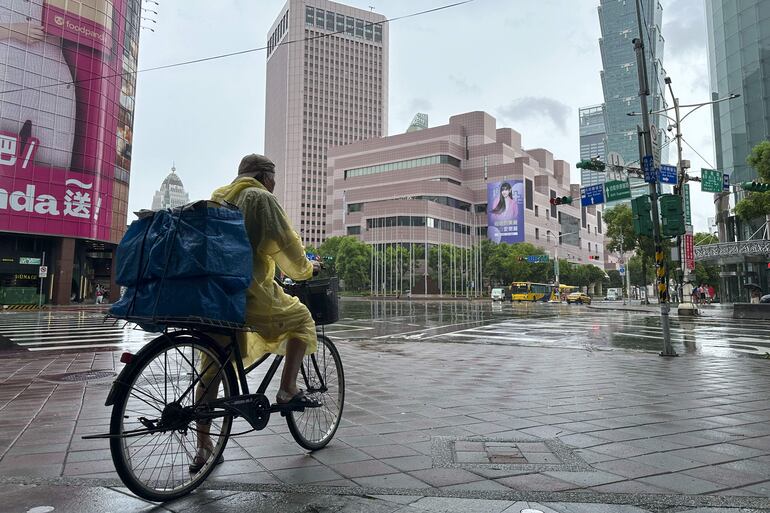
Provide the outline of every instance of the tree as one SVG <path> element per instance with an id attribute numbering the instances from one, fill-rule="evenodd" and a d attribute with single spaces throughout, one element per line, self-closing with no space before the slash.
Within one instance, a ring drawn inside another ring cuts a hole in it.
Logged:
<path id="1" fill-rule="evenodd" d="M 739 201 L 735 208 L 736 215 L 746 222 L 759 218 L 764 218 L 770 215 L 770 191 L 766 192 L 748 192 L 746 197 Z M 746 160 L 749 165 L 756 170 L 760 182 L 770 183 L 770 141 L 765 140 L 754 146 Z"/>
<path id="2" fill-rule="evenodd" d="M 605 233 L 606 249 L 612 252 L 619 252 L 624 253 L 636 250 L 638 246 L 638 236 L 634 233 L 632 208 L 627 204 L 620 204 L 605 212 L 604 217 L 606 228 Z"/>
<path id="3" fill-rule="evenodd" d="M 370 287 L 370 270 L 371 254 L 372 250 L 371 246 L 351 236 L 342 238 L 337 249 L 337 255 L 335 259 L 335 264 L 339 278 L 344 281 L 346 290 L 358 291 L 365 290 Z"/>
<path id="4" fill-rule="evenodd" d="M 608 287 L 613 288 L 624 288 L 624 283 L 623 276 L 621 276 L 620 272 L 616 270 L 611 270 L 606 272 L 609 277 Z"/>

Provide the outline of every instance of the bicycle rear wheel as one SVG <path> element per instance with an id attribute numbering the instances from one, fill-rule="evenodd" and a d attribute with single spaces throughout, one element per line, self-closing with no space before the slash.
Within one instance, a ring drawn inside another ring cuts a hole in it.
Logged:
<path id="1" fill-rule="evenodd" d="M 342 363 L 338 352 L 331 340 L 324 336 L 318 336 L 318 348 L 315 354 L 305 356 L 298 377 L 298 385 L 305 390 L 308 397 L 320 403 L 321 407 L 307 408 L 302 412 L 292 412 L 286 416 L 288 428 L 296 442 L 305 449 L 316 450 L 323 448 L 331 441 L 340 423 L 344 404 L 345 384 Z"/>
<path id="2" fill-rule="evenodd" d="M 202 483 L 212 471 L 225 448 L 232 424 L 232 416 L 224 412 L 202 408 L 203 397 L 196 398 L 196 389 L 201 381 L 207 384 L 212 393 L 206 399 L 212 400 L 215 386 L 217 399 L 229 397 L 237 392 L 237 383 L 232 366 L 226 361 L 218 344 L 202 333 L 181 332 L 164 335 L 154 340 L 134 357 L 133 368 L 123 377 L 121 390 L 116 394 L 111 418 L 110 435 L 124 435 L 110 439 L 111 454 L 117 471 L 124 484 L 138 496 L 151 501 L 167 501 L 186 495 Z M 214 448 L 198 472 L 192 473 L 189 467 L 197 451 L 197 418 L 203 410 L 220 416 L 210 420 L 209 434 Z"/>

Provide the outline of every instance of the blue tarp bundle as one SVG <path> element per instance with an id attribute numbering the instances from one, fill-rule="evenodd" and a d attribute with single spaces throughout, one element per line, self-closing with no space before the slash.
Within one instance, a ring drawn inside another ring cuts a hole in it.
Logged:
<path id="1" fill-rule="evenodd" d="M 110 313 L 116 317 L 135 318 L 197 317 L 243 324 L 245 316 L 245 293 L 252 280 L 252 252 L 241 214 L 236 208 L 205 201 L 200 201 L 172 210 L 163 210 L 133 222 L 117 248 L 116 282 L 128 288 L 121 299 L 111 308 Z"/>

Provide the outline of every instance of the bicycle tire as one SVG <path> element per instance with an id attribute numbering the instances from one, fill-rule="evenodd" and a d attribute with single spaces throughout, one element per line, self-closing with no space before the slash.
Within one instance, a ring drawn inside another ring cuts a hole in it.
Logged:
<path id="1" fill-rule="evenodd" d="M 148 429 L 146 434 L 135 437 L 110 439 L 111 456 L 120 480 L 136 495 L 149 501 L 162 502 L 179 498 L 189 493 L 202 484 L 215 467 L 226 446 L 233 420 L 232 415 L 211 421 L 214 450 L 202 468 L 196 473 L 189 472 L 189 465 L 196 450 L 196 432 L 192 427 L 194 419 L 181 429 L 170 429 L 170 433 Z M 111 416 L 110 433 L 116 435 L 128 431 L 127 424 L 131 422 L 146 426 L 136 414 L 143 413 L 138 409 L 143 401 L 147 406 L 146 411 L 156 416 L 171 403 L 167 395 L 162 400 L 153 396 L 156 391 L 159 395 L 168 394 L 170 382 L 172 395 L 181 395 L 185 385 L 182 381 L 195 376 L 198 371 L 192 371 L 196 361 L 186 357 L 187 352 L 191 357 L 197 351 L 206 352 L 222 370 L 222 377 L 217 397 L 229 397 L 239 392 L 233 366 L 226 362 L 222 351 L 216 342 L 201 332 L 178 332 L 164 335 L 153 340 L 134 356 L 133 367 L 124 378 L 122 388 L 116 395 Z M 161 461 L 155 486 L 151 482 L 157 466 L 145 478 L 148 462 L 155 460 Z M 179 367 L 175 376 L 168 374 L 168 353 L 175 357 Z M 161 486 L 161 473 L 167 462 L 170 457 L 171 475 Z M 157 371 L 163 374 L 163 393 L 158 385 L 153 387 L 152 381 L 157 381 Z M 175 439 L 179 440 L 183 450 L 171 454 L 171 446 Z M 146 390 L 139 394 L 142 376 L 148 385 L 150 400 Z M 153 445 L 136 446 L 137 442 L 149 436 Z M 164 358 L 164 368 L 159 370 L 153 367 L 158 358 Z M 169 441 L 165 444 L 152 441 L 163 437 Z M 183 368 L 189 366 L 191 373 L 183 373 Z M 185 440 L 189 437 L 190 446 L 185 445 Z M 144 462 L 144 468 L 138 468 Z M 178 384 L 172 383 L 175 378 Z"/>
<path id="2" fill-rule="evenodd" d="M 286 419 L 289 430 L 295 441 L 302 447 L 308 450 L 313 451 L 323 448 L 332 440 L 341 420 L 344 406 L 345 388 L 344 372 L 341 359 L 337 349 L 328 337 L 318 335 L 318 348 L 316 353 L 304 357 L 302 367 L 298 380 L 310 398 L 319 400 L 322 406 L 318 408 L 308 408 L 303 412 L 292 412 L 286 415 Z M 318 432 L 316 436 L 308 435 L 307 430 L 309 421 L 313 423 L 313 433 Z M 314 390 L 314 386 L 322 382 L 326 385 L 327 391 Z M 329 362 L 334 364 L 333 376 L 327 371 Z M 324 379 L 319 381 L 319 375 Z"/>

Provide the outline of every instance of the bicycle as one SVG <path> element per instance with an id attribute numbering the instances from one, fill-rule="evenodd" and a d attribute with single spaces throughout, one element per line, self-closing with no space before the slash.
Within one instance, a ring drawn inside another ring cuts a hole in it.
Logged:
<path id="1" fill-rule="evenodd" d="M 151 501 L 162 502 L 182 497 L 201 485 L 219 463 L 229 438 L 265 428 L 272 413 L 279 413 L 285 417 L 291 435 L 300 446 L 311 451 L 320 450 L 331 441 L 339 425 L 344 404 L 345 386 L 342 363 L 337 349 L 328 337 L 319 333 L 317 352 L 304 357 L 298 378 L 314 406 L 291 408 L 271 403 L 265 394 L 284 356 L 267 354 L 245 369 L 236 333 L 249 330 L 247 326 L 198 318 L 155 318 L 121 318 L 127 322 L 164 324 L 163 332 L 134 355 L 124 352 L 120 360 L 126 365 L 111 387 L 104 406 L 112 406 L 109 434 L 91 435 L 83 439 L 109 438 L 111 454 L 117 473 L 125 485 L 138 496 Z M 197 436 L 201 426 L 208 426 L 212 448 L 204 464 L 194 473 L 189 467 L 197 451 Z M 275 356 L 255 394 L 250 392 L 246 376 L 271 357 Z M 232 435 L 233 421 L 239 417 L 245 419 L 252 429 Z M 211 334 L 228 337 L 230 342 L 223 347 Z M 216 386 L 216 398 L 206 400 L 207 393 L 212 397 Z"/>

